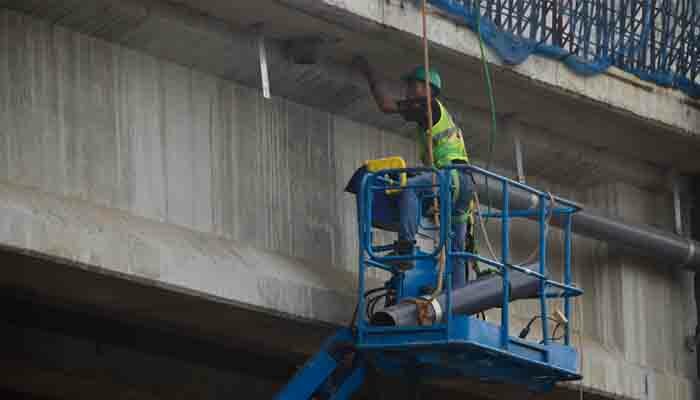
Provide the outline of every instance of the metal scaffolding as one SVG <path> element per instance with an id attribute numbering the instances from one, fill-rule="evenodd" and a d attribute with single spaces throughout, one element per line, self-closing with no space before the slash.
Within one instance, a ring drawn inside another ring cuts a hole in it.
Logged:
<path id="1" fill-rule="evenodd" d="M 578 73 L 588 75 L 602 72 L 610 66 L 616 66 L 641 78 L 664 86 L 677 88 L 694 97 L 700 97 L 699 63 L 700 53 L 700 3 L 695 0 L 430 0 L 431 4 L 476 30 L 476 6 L 480 12 L 482 19 L 480 31 L 484 41 L 497 50 L 506 63 L 516 64 L 522 62 L 529 54 L 536 53 L 561 60 Z"/>

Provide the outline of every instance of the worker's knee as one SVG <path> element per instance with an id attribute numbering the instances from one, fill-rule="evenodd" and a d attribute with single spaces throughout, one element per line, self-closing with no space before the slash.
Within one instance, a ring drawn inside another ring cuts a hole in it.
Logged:
<path id="1" fill-rule="evenodd" d="M 465 242 L 467 230 L 467 223 L 458 223 L 452 225 L 452 232 L 454 236 L 452 243 L 453 243 L 453 251 L 463 251 L 465 246 Z"/>
<path id="2" fill-rule="evenodd" d="M 428 173 L 423 173 L 416 176 L 412 177 L 408 179 L 406 185 L 408 187 L 401 191 L 400 197 L 401 201 L 414 200 L 425 193 L 429 193 L 431 190 L 430 186 L 428 186 L 432 184 L 432 175 Z"/>

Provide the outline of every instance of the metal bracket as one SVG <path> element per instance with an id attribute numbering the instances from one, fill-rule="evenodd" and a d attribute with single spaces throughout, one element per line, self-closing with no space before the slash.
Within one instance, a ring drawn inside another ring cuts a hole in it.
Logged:
<path id="1" fill-rule="evenodd" d="M 513 136 L 516 165 L 517 173 L 517 180 L 521 183 L 525 183 L 525 175 L 523 161 L 523 157 L 521 139 L 520 135 L 517 131 Z"/>
<path id="2" fill-rule="evenodd" d="M 260 62 L 260 77 L 263 95 L 266 99 L 271 99 L 270 90 L 270 77 L 267 65 L 267 49 L 265 45 L 265 34 L 263 30 L 263 23 L 261 22 L 252 25 L 253 32 L 258 36 L 258 58 Z"/>
<path id="3" fill-rule="evenodd" d="M 258 48 L 260 65 L 261 79 L 263 95 L 267 100 L 271 98 L 269 77 L 267 57 L 264 34 L 260 30 L 258 37 Z"/>
<path id="4" fill-rule="evenodd" d="M 515 119 L 515 114 L 508 114 L 503 116 L 503 124 L 507 132 L 512 132 L 514 157 L 517 176 L 517 181 L 521 183 L 526 183 L 525 173 L 524 169 L 523 152 L 521 136 L 521 127 Z"/>
<path id="5" fill-rule="evenodd" d="M 673 196 L 674 221 L 674 225 L 676 234 L 681 235 L 683 234 L 683 229 L 681 203 L 681 194 L 680 196 L 681 189 L 680 176 L 677 171 L 673 170 L 671 173 L 671 180 Z"/>

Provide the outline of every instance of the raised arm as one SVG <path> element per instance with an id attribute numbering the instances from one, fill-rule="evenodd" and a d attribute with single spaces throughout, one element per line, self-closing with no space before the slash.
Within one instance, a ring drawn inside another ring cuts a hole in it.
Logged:
<path id="1" fill-rule="evenodd" d="M 398 113 L 399 111 L 397 101 L 398 99 L 392 97 L 384 87 L 379 82 L 376 74 L 365 57 L 361 56 L 356 56 L 353 60 L 353 67 L 365 76 L 369 84 L 373 96 L 380 110 L 385 113 Z"/>

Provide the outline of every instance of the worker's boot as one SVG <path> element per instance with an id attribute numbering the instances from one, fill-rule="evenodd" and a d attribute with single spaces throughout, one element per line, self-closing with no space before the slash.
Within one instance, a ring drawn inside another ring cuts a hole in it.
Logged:
<path id="1" fill-rule="evenodd" d="M 399 240 L 394 243 L 394 255 L 413 255 L 415 248 L 415 241 Z M 397 260 L 390 263 L 397 267 L 401 271 L 408 271 L 414 267 L 414 260 Z"/>

